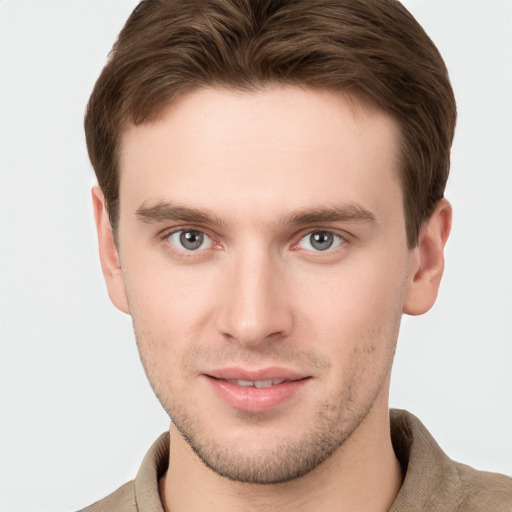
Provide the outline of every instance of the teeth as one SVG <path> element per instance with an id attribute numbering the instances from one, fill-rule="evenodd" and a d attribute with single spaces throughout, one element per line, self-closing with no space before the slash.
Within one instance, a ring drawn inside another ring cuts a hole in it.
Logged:
<path id="1" fill-rule="evenodd" d="M 257 388 L 267 388 L 272 386 L 273 385 L 274 385 L 272 380 L 267 380 L 263 381 L 256 381 L 254 382 L 254 386 Z"/>
<path id="2" fill-rule="evenodd" d="M 265 380 L 259 381 L 253 381 L 241 380 L 229 379 L 228 382 L 235 385 L 243 387 L 267 388 L 284 382 L 284 379 Z"/>
<path id="3" fill-rule="evenodd" d="M 255 384 L 251 381 L 241 380 L 236 380 L 232 381 L 229 381 L 236 385 L 244 387 L 251 387 Z"/>

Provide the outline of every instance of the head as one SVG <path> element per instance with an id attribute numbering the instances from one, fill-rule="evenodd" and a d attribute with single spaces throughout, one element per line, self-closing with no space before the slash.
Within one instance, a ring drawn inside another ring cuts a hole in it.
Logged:
<path id="1" fill-rule="evenodd" d="M 420 315 L 433 305 L 442 272 L 442 251 L 449 231 L 450 213 L 443 196 L 455 116 L 453 97 L 441 57 L 424 32 L 398 2 L 390 1 L 149 1 L 142 2 L 129 19 L 94 90 L 86 116 L 87 142 L 100 187 L 93 193 L 104 274 L 114 305 L 132 316 L 142 361 L 156 394 L 172 418 L 179 439 L 220 475 L 244 482 L 275 483 L 303 476 L 351 444 L 358 457 L 377 443 L 386 427 L 389 378 L 402 311 Z"/>
<path id="2" fill-rule="evenodd" d="M 409 248 L 416 245 L 421 227 L 443 196 L 450 165 L 450 150 L 455 128 L 456 107 L 446 68 L 439 52 L 422 28 L 399 2 L 394 0 L 338 0 L 304 1 L 237 0 L 215 1 L 145 0 L 140 3 L 128 20 L 93 91 L 86 113 L 85 128 L 89 155 L 106 200 L 113 229 L 116 235 L 119 212 L 119 157 L 122 146 L 122 136 L 129 123 L 140 124 L 154 119 L 179 96 L 192 90 L 205 87 L 220 87 L 244 91 L 257 90 L 267 85 L 285 84 L 348 94 L 357 94 L 376 104 L 395 119 L 400 129 L 400 174 Z"/>

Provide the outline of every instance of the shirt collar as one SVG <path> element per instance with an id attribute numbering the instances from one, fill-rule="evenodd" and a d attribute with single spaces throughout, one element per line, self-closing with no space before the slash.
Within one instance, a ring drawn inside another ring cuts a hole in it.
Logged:
<path id="1" fill-rule="evenodd" d="M 461 499 L 461 484 L 459 475 L 455 465 L 440 448 L 423 424 L 412 414 L 402 410 L 390 410 L 391 434 L 394 451 L 405 475 L 403 484 L 389 512 L 410 512 L 414 510 L 431 510 L 450 509 L 452 503 L 454 510 Z M 142 512 L 164 512 L 159 495 L 159 480 L 167 470 L 169 455 L 170 437 L 167 431 L 157 439 L 145 456 L 135 481 L 135 494 L 138 510 Z"/>

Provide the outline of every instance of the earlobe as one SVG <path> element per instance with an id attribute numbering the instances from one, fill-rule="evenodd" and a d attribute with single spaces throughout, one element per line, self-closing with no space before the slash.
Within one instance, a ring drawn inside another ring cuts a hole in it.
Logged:
<path id="1" fill-rule="evenodd" d="M 443 197 L 429 219 L 422 227 L 417 247 L 411 253 L 411 262 L 403 310 L 404 314 L 419 315 L 425 313 L 432 307 L 436 300 L 444 268 L 444 249 L 451 229 L 452 217 L 452 211 L 450 203 Z"/>
<path id="2" fill-rule="evenodd" d="M 99 252 L 102 269 L 110 299 L 117 308 L 125 313 L 129 314 L 129 310 L 119 256 L 118 249 L 115 243 L 105 201 L 104 194 L 98 186 L 92 188 L 92 200 L 96 227 L 97 231 Z"/>

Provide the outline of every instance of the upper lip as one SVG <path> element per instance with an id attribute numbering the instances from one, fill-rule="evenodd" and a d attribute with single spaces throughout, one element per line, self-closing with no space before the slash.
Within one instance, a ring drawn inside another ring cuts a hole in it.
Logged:
<path id="1" fill-rule="evenodd" d="M 271 367 L 254 370 L 250 369 L 245 369 L 237 367 L 227 367 L 229 368 L 216 369 L 205 373 L 205 375 L 218 379 L 227 380 L 242 380 L 256 382 L 256 381 L 277 380 L 282 380 L 286 381 L 299 380 L 308 377 L 308 375 L 301 374 L 290 369 L 275 367 Z"/>

